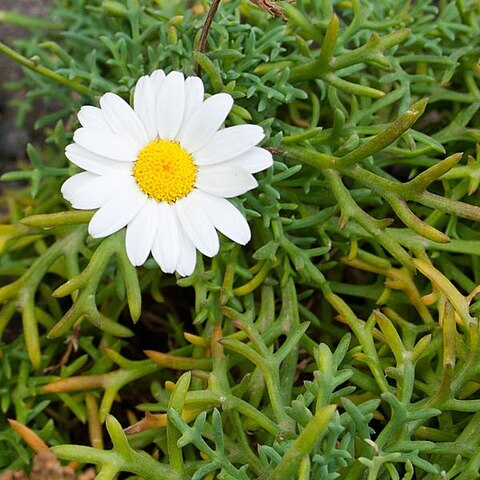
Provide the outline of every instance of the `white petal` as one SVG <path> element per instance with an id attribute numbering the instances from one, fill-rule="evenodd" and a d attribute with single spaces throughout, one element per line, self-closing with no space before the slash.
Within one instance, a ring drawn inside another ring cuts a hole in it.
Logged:
<path id="1" fill-rule="evenodd" d="M 84 148 L 90 151 L 113 160 L 132 162 L 136 160 L 140 148 L 127 139 L 112 132 L 102 131 L 90 128 L 80 128 L 75 131 L 73 140 Z"/>
<path id="2" fill-rule="evenodd" d="M 180 222 L 186 234 L 199 251 L 208 257 L 212 257 L 218 253 L 219 247 L 219 243 L 218 236 L 212 223 L 207 213 L 196 200 L 199 192 L 193 190 L 189 195 L 181 199 L 175 203 L 176 208 Z"/>
<path id="3" fill-rule="evenodd" d="M 179 224 L 176 212 L 174 207 L 165 202 L 157 203 L 157 211 L 158 219 L 156 236 L 153 242 L 152 254 L 163 272 L 170 273 L 174 272 L 178 261 L 180 245 L 179 244 Z"/>
<path id="4" fill-rule="evenodd" d="M 202 80 L 198 77 L 187 77 L 185 81 L 185 105 L 184 118 L 182 125 L 178 134 L 177 135 L 177 139 L 181 140 L 183 137 L 183 133 L 188 123 L 192 116 L 196 111 L 202 104 L 204 99 L 204 86 Z"/>
<path id="5" fill-rule="evenodd" d="M 164 71 L 161 69 L 156 69 L 150 76 L 151 81 L 152 81 L 155 93 L 158 95 L 162 86 L 166 76 L 165 75 Z"/>
<path id="6" fill-rule="evenodd" d="M 225 120 L 233 105 L 233 100 L 231 96 L 225 93 L 221 93 L 209 97 L 193 114 L 191 118 L 186 117 L 186 125 L 179 138 L 181 144 L 183 148 L 190 152 L 195 152 L 208 142 L 218 130 Z"/>
<path id="7" fill-rule="evenodd" d="M 111 131 L 111 129 L 107 122 L 101 109 L 97 107 L 91 106 L 83 106 L 78 113 L 77 116 L 80 123 L 83 127 L 100 129 L 101 130 Z"/>
<path id="8" fill-rule="evenodd" d="M 264 137 L 263 129 L 259 126 L 253 125 L 240 125 L 231 127 L 218 131 L 208 143 L 194 154 L 196 165 L 211 165 L 216 163 L 223 162 L 240 155 L 259 143 Z"/>
<path id="9" fill-rule="evenodd" d="M 185 103 L 185 119 L 189 119 L 191 116 L 202 103 L 204 100 L 204 86 L 203 82 L 200 77 L 187 77 L 185 81 L 185 90 L 186 94 Z"/>
<path id="10" fill-rule="evenodd" d="M 230 165 L 236 165 L 243 168 L 251 173 L 256 173 L 266 169 L 272 166 L 273 162 L 273 158 L 271 153 L 267 150 L 263 148 L 257 147 L 253 147 L 244 153 L 238 156 L 233 158 L 226 163 Z"/>
<path id="11" fill-rule="evenodd" d="M 152 248 L 154 239 L 157 231 L 157 222 L 158 218 L 157 211 L 157 202 L 149 198 L 141 210 L 127 226 L 126 237 L 126 251 L 131 263 L 135 266 L 143 265 L 147 258 Z"/>
<path id="12" fill-rule="evenodd" d="M 254 188 L 258 185 L 254 177 L 244 169 L 234 165 L 223 164 L 207 167 L 202 167 L 198 169 L 197 177 L 194 185 L 199 189 L 207 193 L 217 196 L 228 198 L 234 197 L 242 194 Z"/>
<path id="13" fill-rule="evenodd" d="M 149 141 L 153 140 L 157 135 L 155 110 L 156 98 L 153 82 L 149 76 L 143 76 L 138 81 L 135 87 L 134 96 L 134 110 L 142 122 Z"/>
<path id="14" fill-rule="evenodd" d="M 99 177 L 89 172 L 81 172 L 67 179 L 63 184 L 61 188 L 61 192 L 64 198 L 69 201 L 77 190 L 81 188 L 92 180 Z"/>
<path id="15" fill-rule="evenodd" d="M 108 175 L 103 175 L 91 180 L 76 190 L 71 196 L 70 201 L 73 207 L 79 209 L 96 209 L 101 207 L 111 200 L 124 195 L 129 189 L 136 188 L 132 183 L 132 178 L 128 176 Z"/>
<path id="16" fill-rule="evenodd" d="M 85 149 L 79 145 L 74 143 L 67 146 L 65 152 L 66 157 L 74 164 L 83 169 L 99 175 L 112 174 L 130 174 L 132 167 L 129 163 L 116 161 L 96 154 Z"/>
<path id="17" fill-rule="evenodd" d="M 107 93 L 100 98 L 100 105 L 106 120 L 114 132 L 123 137 L 128 139 L 141 149 L 148 141 L 146 133 L 142 123 L 135 112 L 126 101 L 117 95 L 112 93 Z"/>
<path id="18" fill-rule="evenodd" d="M 176 271 L 182 276 L 190 276 L 193 272 L 195 268 L 196 264 L 196 251 L 195 247 L 188 237 L 184 231 L 182 227 L 180 227 L 179 241 L 180 243 L 180 252 L 178 262 L 176 267 Z"/>
<path id="19" fill-rule="evenodd" d="M 185 101 L 185 84 L 183 74 L 179 72 L 173 71 L 167 75 L 157 96 L 156 112 L 157 118 L 157 130 L 160 138 L 169 140 L 173 140 L 179 131 L 184 117 Z"/>
<path id="20" fill-rule="evenodd" d="M 88 228 L 89 234 L 95 238 L 101 238 L 112 234 L 119 230 L 129 223 L 137 214 L 146 202 L 148 197 L 135 186 L 135 188 L 129 189 L 120 196 L 112 199 L 105 204 L 95 213 L 90 222 Z"/>
<path id="21" fill-rule="evenodd" d="M 249 226 L 243 215 L 227 199 L 214 196 L 197 190 L 195 196 L 196 201 L 208 215 L 215 228 L 223 234 L 235 242 L 244 245 L 250 240 L 251 234 Z"/>

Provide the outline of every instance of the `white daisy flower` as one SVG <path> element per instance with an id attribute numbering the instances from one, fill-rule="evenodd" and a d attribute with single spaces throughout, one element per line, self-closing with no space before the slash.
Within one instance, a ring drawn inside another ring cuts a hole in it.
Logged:
<path id="1" fill-rule="evenodd" d="M 141 266 L 151 253 L 163 271 L 169 273 L 176 271 L 183 276 L 191 275 L 196 265 L 196 250 L 209 257 L 216 255 L 219 249 L 217 230 L 235 242 L 244 245 L 250 240 L 251 234 L 246 218 L 226 199 L 240 195 L 256 187 L 257 183 L 252 174 L 272 166 L 272 155 L 266 150 L 256 146 L 264 137 L 263 129 L 252 124 L 221 128 L 233 105 L 233 98 L 225 93 L 215 94 L 204 100 L 204 88 L 201 78 L 184 76 L 175 70 L 167 75 L 160 69 L 151 75 L 140 78 L 135 87 L 133 109 L 118 95 L 109 92 L 100 98 L 100 108 L 84 105 L 77 115 L 82 126 L 74 132 L 73 143 L 66 147 L 66 158 L 85 171 L 68 179 L 62 186 L 62 195 L 77 209 L 98 209 L 89 223 L 88 232 L 95 238 L 107 237 L 126 226 L 126 250 L 132 265 Z"/>

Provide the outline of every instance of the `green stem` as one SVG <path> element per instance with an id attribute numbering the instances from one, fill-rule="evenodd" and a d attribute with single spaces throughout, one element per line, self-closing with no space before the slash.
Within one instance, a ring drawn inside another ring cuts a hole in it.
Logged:
<path id="1" fill-rule="evenodd" d="M 368 365 L 379 387 L 382 392 L 390 392 L 390 387 L 385 378 L 385 375 L 380 364 L 380 360 L 377 352 L 375 346 L 371 332 L 366 326 L 354 313 L 346 303 L 337 295 L 330 291 L 324 291 L 325 298 L 340 315 L 345 322 L 351 329 L 355 335 L 369 361 Z"/>
<path id="2" fill-rule="evenodd" d="M 321 170 L 331 168 L 335 168 L 336 163 L 338 160 L 336 157 L 315 151 L 314 150 L 302 147 L 282 145 L 282 150 L 285 156 L 299 161 L 313 167 Z"/>
<path id="3" fill-rule="evenodd" d="M 224 338 L 219 342 L 226 348 L 236 352 L 248 359 L 262 371 L 265 381 L 270 399 L 271 405 L 280 428 L 289 430 L 291 425 L 291 419 L 286 413 L 283 406 L 280 393 L 280 381 L 278 365 L 274 358 L 269 359 L 264 357 L 247 345 L 237 340 L 233 339 Z"/>
<path id="4" fill-rule="evenodd" d="M 332 170 L 324 170 L 323 173 L 330 185 L 333 193 L 342 209 L 342 213 L 345 219 L 352 218 L 378 241 L 391 255 L 408 268 L 412 270 L 414 269 L 409 255 L 390 235 L 381 224 L 360 208 L 352 198 L 348 190 L 344 185 L 340 177 L 339 173 Z"/>
<path id="5" fill-rule="evenodd" d="M 232 408 L 250 419 L 275 437 L 281 433 L 279 426 L 269 418 L 261 412 L 248 402 L 231 395 L 227 399 L 224 405 L 227 406 L 231 406 Z"/>
<path id="6" fill-rule="evenodd" d="M 90 221 L 93 215 L 94 211 L 89 210 L 85 211 L 67 211 L 48 214 L 31 215 L 22 219 L 21 223 L 32 227 L 45 228 L 45 229 L 60 226 L 87 223 Z"/>
<path id="7" fill-rule="evenodd" d="M 23 56 L 3 43 L 0 42 L 0 52 L 19 64 L 50 79 L 66 86 L 73 90 L 78 92 L 86 96 L 91 96 L 93 92 L 87 87 L 81 84 L 76 81 L 70 80 L 51 70 Z"/>
<path id="8" fill-rule="evenodd" d="M 16 298 L 15 302 L 22 314 L 23 326 L 25 334 L 25 341 L 30 360 L 35 368 L 39 368 L 41 363 L 41 356 L 37 322 L 34 310 L 35 310 L 34 300 L 36 292 L 42 279 L 56 260 L 70 249 L 75 247 L 81 240 L 85 234 L 84 229 L 80 228 L 53 245 L 34 262 L 24 275 L 13 283 L 5 286 L 0 289 L 0 302 Z"/>
<path id="9" fill-rule="evenodd" d="M 350 66 L 376 60 L 383 63 L 386 61 L 382 53 L 385 50 L 405 41 L 410 33 L 410 29 L 401 29 L 379 38 L 378 34 L 373 34 L 366 44 L 352 51 L 343 54 L 331 60 L 331 67 L 335 72 Z M 293 83 L 313 79 L 319 78 L 319 72 L 324 71 L 324 61 L 322 57 L 322 61 L 318 59 L 310 63 L 292 68 L 289 81 Z"/>
<path id="10" fill-rule="evenodd" d="M 415 201 L 431 208 L 434 210 L 439 210 L 446 213 L 478 222 L 480 221 L 480 207 L 474 205 L 448 198 L 425 191 L 420 193 L 416 192 L 409 193 L 405 190 L 405 198 L 411 200 Z"/>
<path id="11" fill-rule="evenodd" d="M 428 99 L 422 99 L 413 104 L 407 111 L 376 136 L 343 157 L 338 162 L 339 168 L 343 168 L 350 167 L 357 163 L 382 150 L 391 144 L 396 140 L 412 126 L 423 113 L 427 105 Z"/>
<path id="12" fill-rule="evenodd" d="M 0 10 L 0 22 L 9 23 L 32 29 L 37 29 L 39 28 L 55 30 L 62 28 L 58 23 L 41 18 L 25 15 L 14 11 Z"/>
<path id="13" fill-rule="evenodd" d="M 342 173 L 358 181 L 375 192 L 388 201 L 394 195 L 407 201 L 414 201 L 435 210 L 439 210 L 446 213 L 476 221 L 480 221 L 480 207 L 456 200 L 431 193 L 427 191 L 417 191 L 414 184 L 408 183 L 404 184 L 381 177 L 369 171 L 362 168 L 357 165 L 353 168 L 338 168 Z"/>
<path id="14" fill-rule="evenodd" d="M 329 405 L 319 410 L 306 426 L 289 449 L 282 458 L 280 462 L 270 475 L 267 480 L 286 480 L 295 477 L 298 472 L 302 459 L 311 452 L 317 442 L 325 432 L 329 424 L 335 413 L 336 405 Z"/>
<path id="15" fill-rule="evenodd" d="M 179 477 L 183 478 L 186 476 L 185 471 L 184 461 L 181 448 L 177 444 L 180 437 L 180 433 L 169 420 L 166 427 L 167 433 L 167 437 L 168 453 L 170 465 L 173 471 L 177 473 Z M 191 377 L 191 373 L 187 372 L 182 375 L 177 382 L 170 398 L 168 408 L 172 408 L 181 415 L 184 407 L 185 397 L 190 385 Z"/>
<path id="16" fill-rule="evenodd" d="M 117 452 L 111 451 L 104 451 L 89 447 L 74 445 L 59 445 L 51 449 L 56 456 L 65 460 L 70 460 L 101 465 L 111 465 L 117 468 L 117 472 L 122 471 L 130 472 L 140 476 L 146 480 L 181 480 L 181 477 L 173 472 L 165 465 L 159 462 L 149 455 L 133 451 L 126 459 Z"/>
<path id="17" fill-rule="evenodd" d="M 324 41 L 323 41 L 320 53 L 318 60 L 319 65 L 323 65 L 327 67 L 332 59 L 333 54 L 337 44 L 339 29 L 340 25 L 339 18 L 334 14 L 331 19 L 326 31 Z"/>
<path id="18" fill-rule="evenodd" d="M 359 63 L 365 63 L 372 60 L 384 51 L 405 41 L 409 37 L 411 30 L 407 28 L 403 28 L 382 37 L 380 37 L 374 32 L 366 44 L 350 52 L 344 54 L 335 59 L 334 67 L 337 71 Z"/>
<path id="19" fill-rule="evenodd" d="M 386 96 L 384 92 L 380 90 L 360 84 L 355 83 L 342 79 L 344 78 L 339 77 L 333 73 L 327 73 L 322 76 L 323 80 L 332 86 L 346 93 L 349 93 L 353 95 L 361 96 L 369 98 L 377 99 Z"/>

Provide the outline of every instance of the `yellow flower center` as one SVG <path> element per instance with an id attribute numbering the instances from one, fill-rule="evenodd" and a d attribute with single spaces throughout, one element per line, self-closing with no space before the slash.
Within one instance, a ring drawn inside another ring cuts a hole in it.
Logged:
<path id="1" fill-rule="evenodd" d="M 159 202 L 166 201 L 164 202 L 173 203 L 185 196 L 193 189 L 197 172 L 197 168 L 194 163 L 191 154 L 184 150 L 177 142 L 169 140 L 156 139 L 147 144 L 139 153 L 136 161 L 134 164 L 132 173 L 139 187 L 145 194 Z"/>

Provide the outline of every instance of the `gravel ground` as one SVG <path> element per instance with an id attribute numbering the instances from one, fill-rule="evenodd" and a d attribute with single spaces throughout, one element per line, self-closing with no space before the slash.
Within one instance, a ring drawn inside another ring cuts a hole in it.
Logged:
<path id="1" fill-rule="evenodd" d="M 15 112 L 13 108 L 8 105 L 11 99 L 21 97 L 24 92 L 11 92 L 1 87 L 3 83 L 20 78 L 22 74 L 21 68 L 8 58 L 0 55 L 0 173 L 8 170 L 11 164 L 21 157 L 25 156 L 25 149 L 28 139 L 32 137 L 34 120 L 36 116 L 34 111 L 31 116 L 32 120 L 21 130 L 15 130 L 13 123 Z M 52 0 L 0 0 L 0 9 L 24 13 L 28 15 L 46 17 L 49 8 L 52 4 Z M 29 30 L 10 24 L 0 23 L 0 41 L 11 46 L 11 40 L 29 35 Z"/>

